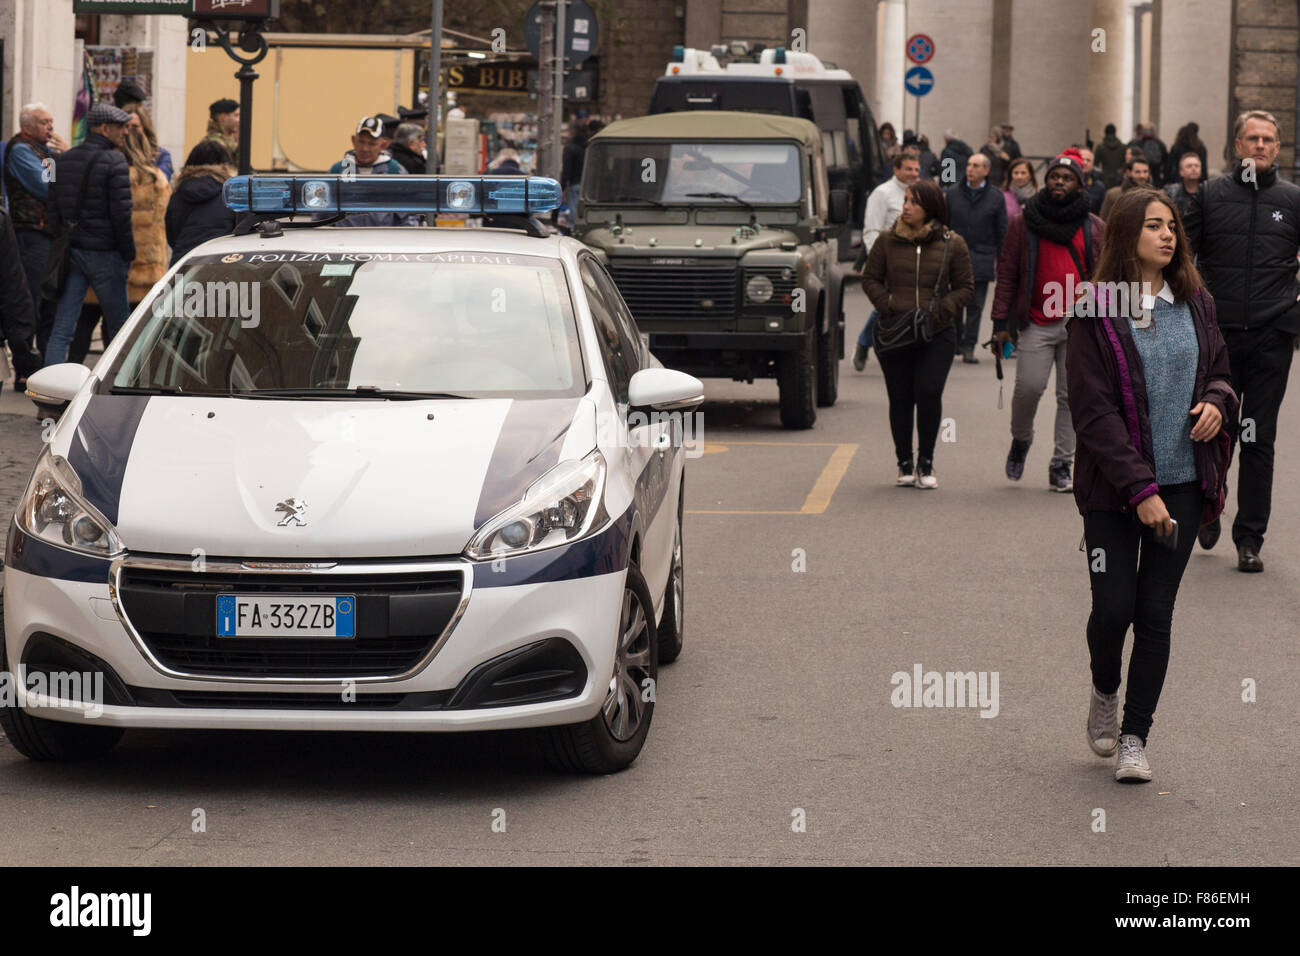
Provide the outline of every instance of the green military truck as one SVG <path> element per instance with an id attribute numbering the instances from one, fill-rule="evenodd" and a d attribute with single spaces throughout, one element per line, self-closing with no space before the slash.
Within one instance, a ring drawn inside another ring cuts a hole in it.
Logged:
<path id="1" fill-rule="evenodd" d="M 821 136 L 813 122 L 793 117 L 713 110 L 661 114 L 615 122 L 593 137 L 587 149 L 574 234 L 601 255 L 652 350 L 664 365 L 701 377 L 725 377 L 747 382 L 775 376 L 779 385 L 781 423 L 788 428 L 810 428 L 818 408 L 835 404 L 844 340 L 842 271 L 837 267 L 836 243 L 848 215 L 849 193 L 829 190 Z"/>

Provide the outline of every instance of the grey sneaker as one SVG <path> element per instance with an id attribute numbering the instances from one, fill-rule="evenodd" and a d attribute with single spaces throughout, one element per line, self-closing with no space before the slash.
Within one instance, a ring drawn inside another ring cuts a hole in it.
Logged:
<path id="1" fill-rule="evenodd" d="M 856 371 L 863 371 L 869 355 L 869 347 L 859 344 L 855 348 L 852 361 Z"/>
<path id="2" fill-rule="evenodd" d="M 1120 739 L 1114 779 L 1123 782 L 1149 782 L 1153 775 L 1145 754 L 1141 738 L 1132 734 L 1123 734 Z"/>
<path id="3" fill-rule="evenodd" d="M 1089 745 L 1093 752 L 1102 757 L 1110 757 L 1116 753 L 1119 739 L 1119 724 L 1118 717 L 1119 693 L 1104 695 L 1091 686 L 1090 704 L 1087 723 L 1087 733 Z"/>
<path id="4" fill-rule="evenodd" d="M 1023 474 L 1025 461 L 1031 443 L 1013 439 L 1006 461 L 1006 475 L 1010 480 L 1019 481 Z"/>
<path id="5" fill-rule="evenodd" d="M 1052 491 L 1063 493 L 1072 492 L 1073 484 L 1071 476 L 1071 467 L 1068 462 L 1054 461 L 1049 465 L 1049 484 Z"/>

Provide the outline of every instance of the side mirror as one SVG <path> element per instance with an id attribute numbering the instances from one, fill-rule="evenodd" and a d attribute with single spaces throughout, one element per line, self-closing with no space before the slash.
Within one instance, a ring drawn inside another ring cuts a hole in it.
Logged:
<path id="1" fill-rule="evenodd" d="M 675 411 L 693 408 L 701 404 L 704 399 L 703 385 L 698 379 L 682 372 L 660 368 L 641 369 L 633 375 L 629 383 L 629 407 L 634 410 Z"/>
<path id="2" fill-rule="evenodd" d="M 43 404 L 55 405 L 71 401 L 79 392 L 86 382 L 93 375 L 92 370 L 80 363 L 62 363 L 42 368 L 28 377 L 26 395 Z"/>
<path id="3" fill-rule="evenodd" d="M 849 193 L 845 190 L 836 189 L 830 191 L 829 200 L 828 221 L 832 223 L 843 223 L 848 221 L 849 215 Z"/>

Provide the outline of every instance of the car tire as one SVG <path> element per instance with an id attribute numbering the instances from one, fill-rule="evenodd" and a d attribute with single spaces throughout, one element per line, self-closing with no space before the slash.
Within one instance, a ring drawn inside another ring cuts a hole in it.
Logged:
<path id="1" fill-rule="evenodd" d="M 0 727 L 14 748 L 26 758 L 37 761 L 68 762 L 90 759 L 104 755 L 118 743 L 124 732 L 121 728 L 64 722 L 35 717 L 28 714 L 15 702 L 12 706 L 0 703 Z M 10 674 L 4 637 L 4 617 L 2 604 L 0 604 L 0 672 Z"/>
<path id="2" fill-rule="evenodd" d="M 778 359 L 778 381 L 781 424 L 788 429 L 805 429 L 813 427 L 816 420 L 817 396 L 817 379 L 815 338 L 806 342 L 799 350 L 780 352 Z"/>
<path id="3" fill-rule="evenodd" d="M 641 751 L 653 717 L 655 684 L 657 680 L 657 641 L 653 612 L 653 601 L 644 578 L 634 563 L 628 565 L 621 604 L 615 670 L 609 682 L 613 684 L 598 713 L 587 722 L 543 729 L 542 746 L 548 761 L 556 770 L 575 773 L 608 774 L 622 770 L 631 764 Z M 649 679 L 650 701 L 642 700 Z"/>
<path id="4" fill-rule="evenodd" d="M 682 497 L 680 494 L 672 560 L 664 595 L 664 608 L 658 628 L 658 664 L 671 663 L 679 657 L 683 648 L 684 584 Z"/>
<path id="5" fill-rule="evenodd" d="M 840 351 L 838 323 L 828 318 L 826 332 L 818 335 L 817 362 L 818 382 L 817 407 L 831 407 L 835 405 L 838 395 L 839 367 Z"/>

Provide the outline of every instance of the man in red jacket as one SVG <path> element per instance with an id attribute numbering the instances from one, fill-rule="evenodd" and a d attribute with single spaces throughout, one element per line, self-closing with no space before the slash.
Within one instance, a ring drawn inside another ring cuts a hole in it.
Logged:
<path id="1" fill-rule="evenodd" d="M 1020 480 L 1033 435 L 1034 416 L 1055 365 L 1057 406 L 1053 453 L 1049 468 L 1049 485 L 1056 492 L 1070 492 L 1073 488 L 1071 473 L 1075 443 L 1067 392 L 1065 312 L 1074 301 L 1073 290 L 1090 275 L 1099 254 L 1104 226 L 1102 220 L 1090 212 L 1090 198 L 1084 190 L 1083 160 L 1077 149 L 1065 149 L 1048 166 L 1044 188 L 1024 205 L 1022 213 L 1011 220 L 999 261 L 992 319 L 997 348 L 1010 339 L 1017 347 L 1017 371 L 1011 411 L 1012 445 L 1006 461 L 1006 475 L 1012 480 Z"/>

